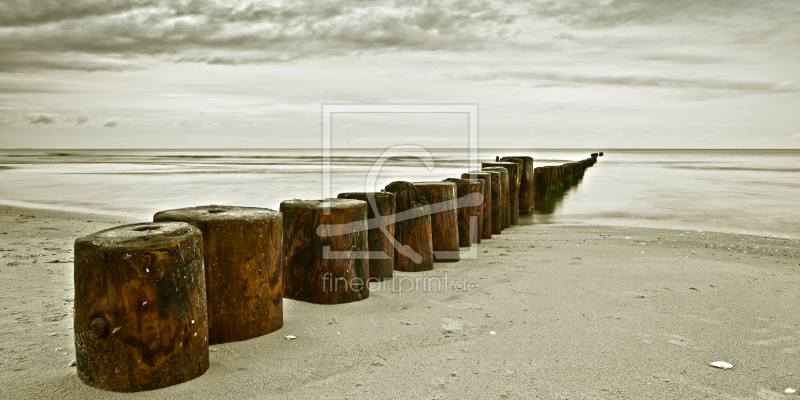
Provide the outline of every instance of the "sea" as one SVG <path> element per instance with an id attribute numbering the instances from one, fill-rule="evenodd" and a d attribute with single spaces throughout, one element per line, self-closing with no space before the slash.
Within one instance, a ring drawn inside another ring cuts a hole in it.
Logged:
<path id="1" fill-rule="evenodd" d="M 320 149 L 138 149 L 45 150 L 27 149 L 0 150 L 0 204 L 131 216 L 146 220 L 160 210 L 211 204 L 277 208 L 286 199 L 318 199 L 336 196 L 340 192 L 378 191 L 392 181 L 436 181 L 459 176 L 481 161 L 493 161 L 496 156 L 533 156 L 535 166 L 556 165 L 588 158 L 592 152 L 603 151 L 598 163 L 587 170 L 583 178 L 558 198 L 536 203 L 531 214 L 521 216 L 521 225 L 569 224 L 599 224 L 630 227 L 655 227 L 685 230 L 739 233 L 773 237 L 800 238 L 800 150 L 524 149 L 479 149 L 475 158 L 466 149 L 408 149 L 332 149 L 328 158 Z"/>

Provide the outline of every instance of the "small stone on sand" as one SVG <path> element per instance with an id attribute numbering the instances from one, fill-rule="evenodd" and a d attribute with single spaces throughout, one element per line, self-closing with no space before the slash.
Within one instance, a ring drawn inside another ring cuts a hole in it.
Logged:
<path id="1" fill-rule="evenodd" d="M 729 363 L 722 361 L 716 361 L 709 364 L 712 366 L 723 369 L 729 369 L 733 367 L 733 365 Z"/>

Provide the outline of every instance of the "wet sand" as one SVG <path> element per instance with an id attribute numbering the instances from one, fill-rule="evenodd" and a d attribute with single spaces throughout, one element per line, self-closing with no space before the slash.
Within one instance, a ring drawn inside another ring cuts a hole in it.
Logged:
<path id="1" fill-rule="evenodd" d="M 450 278 L 447 290 L 399 292 L 396 285 L 412 286 L 399 278 L 420 278 L 423 273 L 396 273 L 395 290 L 391 282 L 362 302 L 331 307 L 284 300 L 285 327 L 274 333 L 248 341 L 211 346 L 211 368 L 202 377 L 175 387 L 133 394 L 106 392 L 81 383 L 69 363 L 75 359 L 72 329 L 72 245 L 74 238 L 123 223 L 142 222 L 131 218 L 0 206 L 0 398 L 230 398 L 332 398 L 336 399 L 413 398 L 671 399 L 676 398 L 781 399 L 785 388 L 800 389 L 800 254 L 800 241 L 709 232 L 601 226 L 538 225 L 512 228 L 479 246 L 479 259 L 439 265 L 425 277 Z M 733 363 L 733 369 L 721 370 L 708 365 L 715 360 Z M 477 291 L 457 291 L 465 277 Z"/>

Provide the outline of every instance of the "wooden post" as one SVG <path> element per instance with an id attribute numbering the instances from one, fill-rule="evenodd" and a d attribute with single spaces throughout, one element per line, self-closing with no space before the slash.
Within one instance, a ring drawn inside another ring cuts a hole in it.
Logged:
<path id="1" fill-rule="evenodd" d="M 323 200 L 294 200 L 282 201 L 279 210 L 283 213 L 284 293 L 286 298 L 320 304 L 340 304 L 366 299 L 369 295 L 369 275 L 368 258 L 364 256 L 368 250 L 368 236 L 366 227 L 367 205 L 365 201 L 345 199 L 330 199 L 325 202 L 329 207 L 329 214 L 325 216 Z"/>
<path id="2" fill-rule="evenodd" d="M 446 181 L 455 183 L 457 188 L 458 202 L 458 235 L 460 247 L 469 247 L 473 244 L 480 243 L 480 229 L 482 225 L 482 208 L 479 201 L 471 199 L 470 195 L 477 194 L 482 198 L 483 186 L 483 180 L 473 179 L 448 178 Z"/>
<path id="3" fill-rule="evenodd" d="M 282 271 L 282 216 L 280 212 L 264 208 L 237 207 L 212 205 L 164 211 L 155 214 L 153 222 L 187 222 L 202 231 L 209 328 L 209 345 L 246 340 L 273 332 L 281 328 L 283 324 L 282 302 L 283 294 Z"/>
<path id="4" fill-rule="evenodd" d="M 75 239 L 74 280 L 75 284 L 74 325 L 77 371 L 79 378 L 88 385 L 111 391 L 130 392 L 156 389 L 185 382 L 202 375 L 209 367 L 205 276 L 203 265 L 201 232 L 189 224 L 174 222 L 170 223 L 144 223 L 120 226 Z"/>
<path id="5" fill-rule="evenodd" d="M 529 156 L 513 156 L 509 157 L 504 157 L 499 160 L 503 161 L 517 159 L 522 161 L 520 166 L 521 170 L 519 192 L 519 211 L 526 214 L 531 212 L 533 204 L 534 192 L 534 159 Z"/>
<path id="6" fill-rule="evenodd" d="M 510 214 L 510 225 L 519 225 L 519 199 L 518 195 L 520 180 L 520 170 L 518 162 L 485 162 L 481 164 L 484 167 L 504 167 L 508 170 L 509 184 L 509 199 L 510 205 L 508 209 Z"/>
<path id="7" fill-rule="evenodd" d="M 557 186 L 558 172 L 556 166 L 548 166 L 542 167 L 547 169 L 548 173 L 546 174 L 547 178 L 547 197 L 549 198 L 557 196 Z"/>
<path id="8" fill-rule="evenodd" d="M 556 176 L 557 177 L 556 182 L 556 192 L 559 196 L 563 191 L 564 185 L 564 174 L 563 165 L 557 165 L 559 166 L 555 166 Z"/>
<path id="9" fill-rule="evenodd" d="M 448 182 L 414 182 L 413 184 L 417 191 L 418 195 L 424 198 L 430 207 L 430 213 L 434 262 L 456 262 L 460 260 L 459 249 L 458 224 L 456 205 L 456 184 Z"/>
<path id="10" fill-rule="evenodd" d="M 461 179 L 481 179 L 483 182 L 483 201 L 481 206 L 482 214 L 481 239 L 492 239 L 492 173 L 488 172 L 471 172 L 461 174 Z"/>
<path id="11" fill-rule="evenodd" d="M 424 198 L 420 197 L 414 185 L 409 182 L 401 181 L 395 181 L 386 186 L 385 191 L 394 193 L 396 197 L 395 234 L 396 243 L 395 250 L 395 270 L 409 272 L 426 271 L 434 269 L 434 261 L 430 208 Z"/>
<path id="12" fill-rule="evenodd" d="M 599 156 L 603 156 L 603 152 L 599 152 L 598 156 L 599 154 Z"/>
<path id="13" fill-rule="evenodd" d="M 500 173 L 501 194 L 500 203 L 502 214 L 500 220 L 502 229 L 510 227 L 511 216 L 510 207 L 509 185 L 508 170 L 503 167 L 484 167 L 480 170 L 485 171 Z"/>
<path id="14" fill-rule="evenodd" d="M 522 211 L 520 207 L 521 187 L 522 181 L 521 177 L 524 165 L 524 160 L 520 158 L 514 157 L 503 157 L 499 158 L 502 162 L 508 162 L 516 164 L 517 178 L 516 196 L 512 197 L 512 220 L 516 215 L 517 221 L 516 225 L 519 225 L 518 218 L 519 215 Z M 510 177 L 511 180 L 511 174 Z"/>
<path id="15" fill-rule="evenodd" d="M 370 252 L 383 252 L 386 256 L 385 258 L 371 257 L 368 262 L 369 266 L 369 276 L 371 280 L 380 281 L 392 278 L 394 267 L 394 251 L 392 240 L 394 233 L 395 195 L 384 191 L 367 193 L 363 192 L 340 193 L 337 197 L 341 199 L 348 199 L 361 200 L 367 202 L 368 218 L 371 222 L 368 234 L 368 246 Z M 378 212 L 377 216 L 370 203 L 370 196 L 373 198 Z M 379 228 L 384 226 L 389 237 Z"/>
<path id="16" fill-rule="evenodd" d="M 534 169 L 534 185 L 535 189 L 534 194 L 534 200 L 544 200 L 548 198 L 548 193 L 550 168 L 546 167 L 538 167 Z"/>
<path id="17" fill-rule="evenodd" d="M 483 170 L 485 171 L 476 170 L 471 173 L 486 173 L 490 174 L 491 197 L 490 206 L 490 213 L 491 225 L 490 234 L 498 234 L 502 233 L 503 219 L 502 190 L 501 179 L 502 175 L 500 171 L 495 171 Z"/>

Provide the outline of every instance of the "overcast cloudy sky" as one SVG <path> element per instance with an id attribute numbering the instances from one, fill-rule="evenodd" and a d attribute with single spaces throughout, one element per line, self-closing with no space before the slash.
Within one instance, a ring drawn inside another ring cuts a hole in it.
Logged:
<path id="1" fill-rule="evenodd" d="M 541 1 L 461 0 L 329 1 L 135 0 L 0 0 L 0 147 L 94 148 L 99 147 L 319 147 L 322 103 L 479 103 L 481 147 L 800 148 L 800 0 L 751 0 L 565 0 Z M 383 145 L 382 136 L 406 135 L 431 145 L 451 145 L 464 136 L 464 120 L 458 115 L 434 117 L 387 118 L 350 116 L 335 119 L 333 129 L 341 145 L 376 147 Z"/>

